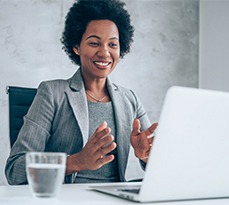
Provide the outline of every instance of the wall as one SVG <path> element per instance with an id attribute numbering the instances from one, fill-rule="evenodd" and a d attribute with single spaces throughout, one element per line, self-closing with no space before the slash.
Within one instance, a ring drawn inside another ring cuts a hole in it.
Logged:
<path id="1" fill-rule="evenodd" d="M 132 46 L 131 53 L 121 60 L 117 68 L 110 77 L 117 83 L 133 89 L 138 95 L 146 109 L 152 121 L 157 121 L 159 116 L 162 103 L 166 90 L 172 85 L 178 85 L 198 87 L 198 0 L 131 0 L 126 1 L 128 9 L 132 16 L 132 20 L 135 27 L 135 40 Z M 68 9 L 73 1 L 67 0 L 0 0 L 0 100 L 0 149 L 2 153 L 0 156 L 0 184 L 6 184 L 3 172 L 6 159 L 9 153 L 8 118 L 8 101 L 5 89 L 7 85 L 13 85 L 29 87 L 37 87 L 40 82 L 44 80 L 59 78 L 68 78 L 75 72 L 76 68 L 69 60 L 61 49 L 62 46 L 59 41 L 63 27 L 64 17 Z M 128 167 L 128 178 L 132 178 L 142 173 L 136 165 L 137 161 L 131 158 Z"/>
<path id="2" fill-rule="evenodd" d="M 200 70 L 200 87 L 203 88 L 216 90 L 229 91 L 229 28 L 228 24 L 229 14 L 229 0 L 201 0 L 200 3 L 200 45 L 200 66 L 199 64 Z"/>

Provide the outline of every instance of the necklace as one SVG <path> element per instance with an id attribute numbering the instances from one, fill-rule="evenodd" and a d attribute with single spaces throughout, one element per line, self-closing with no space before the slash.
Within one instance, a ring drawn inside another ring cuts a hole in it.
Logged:
<path id="1" fill-rule="evenodd" d="M 96 100 L 96 101 L 101 103 L 107 96 L 106 94 L 104 97 L 103 97 L 99 99 L 95 97 L 87 91 L 85 91 L 87 95 L 89 95 L 92 99 Z"/>

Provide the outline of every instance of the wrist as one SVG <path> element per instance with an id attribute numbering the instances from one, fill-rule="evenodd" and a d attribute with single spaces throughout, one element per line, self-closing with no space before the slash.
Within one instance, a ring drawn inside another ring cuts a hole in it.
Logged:
<path id="1" fill-rule="evenodd" d="M 78 165 L 80 164 L 78 163 L 77 162 L 77 154 L 73 154 L 75 155 L 68 155 L 66 161 L 66 170 L 65 174 L 66 176 L 71 174 L 76 173 L 80 171 L 80 169 Z"/>

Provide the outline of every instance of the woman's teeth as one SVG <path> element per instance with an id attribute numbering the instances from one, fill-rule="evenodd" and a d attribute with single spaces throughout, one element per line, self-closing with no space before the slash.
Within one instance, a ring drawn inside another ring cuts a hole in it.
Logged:
<path id="1" fill-rule="evenodd" d="M 95 64 L 102 66 L 106 66 L 109 65 L 109 62 L 95 62 Z"/>

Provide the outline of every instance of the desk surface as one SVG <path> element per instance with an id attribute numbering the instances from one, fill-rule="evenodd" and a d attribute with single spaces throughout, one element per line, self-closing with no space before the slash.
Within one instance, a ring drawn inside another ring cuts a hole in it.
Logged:
<path id="1" fill-rule="evenodd" d="M 72 204 L 79 205 L 119 205 L 140 204 L 138 203 L 132 202 L 122 199 L 90 190 L 89 186 L 94 184 L 64 184 L 59 195 L 57 199 L 37 199 L 33 198 L 30 192 L 28 185 L 16 186 L 0 186 L 0 204 L 3 205 L 7 204 L 8 205 L 32 205 L 30 204 L 37 205 L 53 205 L 51 204 L 60 205 L 74 205 Z M 229 205 L 229 199 L 215 199 L 213 200 L 208 200 L 186 201 L 175 202 L 161 203 L 157 203 L 160 205 L 216 205 L 214 204 L 221 205 Z M 158 204 L 156 203 L 143 203 L 149 205 L 154 204 Z"/>

